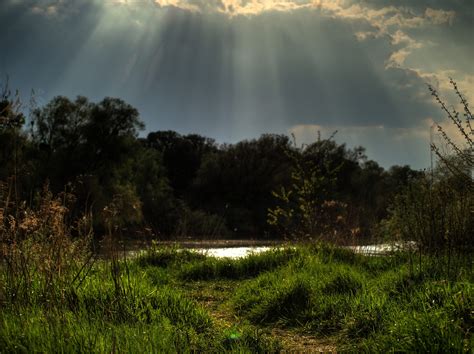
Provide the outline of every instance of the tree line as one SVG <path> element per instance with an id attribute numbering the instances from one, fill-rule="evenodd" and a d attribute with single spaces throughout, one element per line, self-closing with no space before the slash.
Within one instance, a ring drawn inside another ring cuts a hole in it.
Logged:
<path id="1" fill-rule="evenodd" d="M 93 102 L 82 96 L 73 100 L 59 95 L 41 107 L 33 108 L 26 118 L 14 96 L 5 89 L 0 99 L 0 180 L 13 191 L 14 198 L 34 206 L 46 184 L 54 194 L 66 191 L 75 197 L 69 208 L 72 215 L 79 215 L 85 211 L 92 212 L 96 232 L 100 234 L 107 228 L 107 210 L 114 210 L 115 224 L 130 233 L 146 230 L 160 237 L 273 238 L 289 237 L 288 229 L 293 226 L 287 215 L 304 214 L 304 202 L 320 215 L 335 213 L 329 222 L 320 217 L 311 219 L 315 228 L 322 230 L 339 217 L 344 219 L 344 227 L 359 237 L 367 237 L 373 234 L 380 221 L 388 216 L 388 208 L 396 194 L 422 173 L 405 166 L 394 166 L 386 170 L 376 162 L 368 159 L 362 147 L 350 148 L 329 138 L 325 139 L 318 137 L 314 143 L 300 147 L 291 137 L 267 133 L 256 139 L 246 140 L 233 144 L 219 144 L 213 139 L 195 134 L 182 135 L 174 131 L 151 131 L 145 138 L 138 135 L 145 127 L 136 108 L 117 98 L 105 98 L 99 102 Z M 304 189 L 309 180 L 312 190 Z"/>

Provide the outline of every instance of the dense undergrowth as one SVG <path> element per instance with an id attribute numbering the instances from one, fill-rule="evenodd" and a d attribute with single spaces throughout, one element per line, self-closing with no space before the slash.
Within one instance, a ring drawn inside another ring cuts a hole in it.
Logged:
<path id="1" fill-rule="evenodd" d="M 95 263 L 81 286 L 68 288 L 62 299 L 52 304 L 49 299 L 32 293 L 28 302 L 2 299 L 0 348 L 8 352 L 95 351 L 143 352 L 174 351 L 184 352 L 193 351 L 219 352 L 226 351 L 273 352 L 282 349 L 277 340 L 268 336 L 269 329 L 277 327 L 324 338 L 329 337 L 336 341 L 338 350 L 382 352 L 390 351 L 469 352 L 474 348 L 473 336 L 474 322 L 473 314 L 474 302 L 473 274 L 467 259 L 455 277 L 447 277 L 442 262 L 423 255 L 415 263 L 409 254 L 372 257 L 357 255 L 348 250 L 321 246 L 308 245 L 269 251 L 235 260 L 214 258 L 175 248 L 155 248 L 133 260 L 116 262 L 119 276 L 114 277 L 112 263 L 102 261 Z M 232 313 L 235 323 L 226 325 L 215 319 L 214 314 L 194 297 L 192 288 L 211 288 L 226 281 L 230 290 L 220 294 L 221 311 Z"/>
<path id="2" fill-rule="evenodd" d="M 278 350 L 278 344 L 254 328 L 243 325 L 238 328 L 228 328 L 216 322 L 206 310 L 183 291 L 174 287 L 172 281 L 153 281 L 152 269 L 175 262 L 183 263 L 204 258 L 189 252 L 161 252 L 152 268 L 144 270 L 142 258 L 134 261 L 121 258 L 115 238 L 116 227 L 112 227 L 104 242 L 109 252 L 107 259 L 98 260 L 90 251 L 90 220 L 87 214 L 79 217 L 77 222 L 67 223 L 67 194 L 55 197 L 45 188 L 37 207 L 33 210 L 22 204 L 13 203 L 10 189 L 0 189 L 0 241 L 0 352 L 185 352 L 194 351 L 221 352 L 229 350 L 247 352 L 264 352 Z M 116 211 L 112 207 L 107 210 L 107 221 L 113 222 Z"/>
<path id="3" fill-rule="evenodd" d="M 123 258 L 117 248 L 113 207 L 107 209 L 110 229 L 105 241 L 110 253 L 107 259 L 97 260 L 89 250 L 91 227 L 87 213 L 72 223 L 66 223 L 68 194 L 55 198 L 45 189 L 37 209 L 30 209 L 23 205 L 13 204 L 7 190 L 1 210 L 0 319 L 0 352 L 187 352 L 191 351 L 210 352 L 238 351 L 243 352 L 276 352 L 284 345 L 271 331 L 276 328 L 308 334 L 320 338 L 330 336 L 339 350 L 384 352 L 388 351 L 469 352 L 474 349 L 473 328 L 474 289 L 471 257 L 459 253 L 455 255 L 399 253 L 377 257 L 358 255 L 347 249 L 331 247 L 320 243 L 278 248 L 237 260 L 212 258 L 185 249 L 153 247 L 133 260 Z"/>

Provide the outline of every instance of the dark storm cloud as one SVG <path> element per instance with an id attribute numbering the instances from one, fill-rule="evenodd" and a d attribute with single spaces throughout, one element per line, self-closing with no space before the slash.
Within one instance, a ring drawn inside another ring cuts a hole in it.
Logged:
<path id="1" fill-rule="evenodd" d="M 93 5 L 84 1 L 77 1 L 75 10 L 80 11 L 81 16 L 69 16 L 63 19 L 57 18 L 52 20 L 47 16 L 37 12 L 33 1 L 29 2 L 7 0 L 6 4 L 0 5 L 0 21 L 4 29 L 0 35 L 3 49 L 0 55 L 0 71 L 11 76 L 12 82 L 18 85 L 26 92 L 34 88 L 46 90 L 60 78 L 67 66 L 74 58 L 81 47 L 83 41 L 88 37 L 98 21 L 98 17 Z"/>
<path id="2" fill-rule="evenodd" d="M 469 41 L 472 30 L 472 3 L 445 1 L 414 2 L 410 1 L 275 1 L 273 6 L 258 0 L 241 1 L 167 0 L 120 1 L 52 0 L 5 0 L 0 6 L 0 22 L 6 30 L 0 33 L 0 39 L 5 49 L 0 55 L 0 71 L 10 74 L 12 84 L 27 93 L 32 87 L 40 92 L 38 96 L 45 101 L 58 94 L 73 96 L 82 94 L 96 100 L 106 96 L 119 96 L 139 108 L 149 130 L 168 129 L 206 134 L 223 141 L 253 137 L 264 132 L 298 132 L 311 127 L 323 130 L 339 129 L 348 142 L 369 146 L 375 150 L 383 143 L 385 152 L 377 157 L 386 164 L 410 162 L 420 165 L 425 156 L 401 149 L 419 149 L 427 137 L 419 132 L 429 130 L 430 119 L 441 120 L 440 112 L 429 96 L 425 81 L 433 79 L 442 82 L 450 75 L 456 76 L 471 90 L 473 48 Z"/>

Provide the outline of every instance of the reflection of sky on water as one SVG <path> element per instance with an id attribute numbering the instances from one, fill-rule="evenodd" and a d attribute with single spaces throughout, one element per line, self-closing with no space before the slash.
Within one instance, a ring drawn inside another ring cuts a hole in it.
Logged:
<path id="1" fill-rule="evenodd" d="M 251 254 L 258 254 L 276 248 L 265 246 L 261 247 L 244 247 L 210 248 L 206 248 L 192 249 L 195 251 L 212 257 L 221 258 L 227 258 L 236 259 L 245 257 Z M 391 244 L 387 243 L 385 244 L 354 246 L 350 246 L 349 249 L 353 250 L 355 253 L 371 255 L 381 255 L 412 247 L 414 247 L 414 243 L 395 243 Z"/>
<path id="2" fill-rule="evenodd" d="M 230 247 L 226 248 L 220 248 L 198 249 L 193 249 L 197 252 L 202 253 L 208 256 L 219 258 L 230 258 L 235 259 L 242 258 L 251 254 L 255 254 L 264 252 L 272 249 L 272 247 Z"/>

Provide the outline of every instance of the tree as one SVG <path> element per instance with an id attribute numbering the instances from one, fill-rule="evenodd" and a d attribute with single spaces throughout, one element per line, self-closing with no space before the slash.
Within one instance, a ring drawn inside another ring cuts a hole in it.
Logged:
<path id="1" fill-rule="evenodd" d="M 25 122 L 25 117 L 21 110 L 21 103 L 18 91 L 13 94 L 9 89 L 7 84 L 1 89 L 0 96 L 0 181 L 8 180 L 13 182 L 14 189 L 16 198 L 20 197 L 22 189 L 21 184 L 30 184 L 32 180 L 31 175 L 33 170 L 28 166 L 30 162 L 27 157 L 31 154 L 31 147 L 22 129 Z"/>
<path id="2" fill-rule="evenodd" d="M 78 96 L 74 102 L 63 96 L 57 96 L 50 101 L 46 106 L 34 110 L 32 116 L 33 135 L 34 139 L 49 156 L 61 150 L 67 153 L 71 153 L 80 145 L 84 143 L 83 129 L 90 117 L 90 112 L 92 105 L 85 97 Z"/>
<path id="3" fill-rule="evenodd" d="M 175 230 L 180 214 L 179 205 L 173 195 L 173 191 L 169 184 L 165 168 L 163 164 L 163 158 L 160 152 L 142 145 L 135 155 L 137 157 L 131 161 L 133 165 L 131 169 L 134 173 L 132 177 L 133 183 L 136 187 L 137 192 L 142 204 L 143 215 L 148 225 L 151 226 L 155 234 L 160 235 L 171 235 Z"/>
<path id="4" fill-rule="evenodd" d="M 268 229 L 266 222 L 266 209 L 274 203 L 271 193 L 275 185 L 286 184 L 290 177 L 289 172 L 290 162 L 286 151 L 292 147 L 287 136 L 279 135 L 268 135 L 263 135 L 258 139 L 243 141 L 233 145 L 222 146 L 220 150 L 207 156 L 197 174 L 193 187 L 193 197 L 194 205 L 201 203 L 204 209 L 218 215 L 225 215 L 228 224 L 228 228 L 246 236 L 261 234 Z"/>
<path id="5" fill-rule="evenodd" d="M 337 158 L 339 154 L 345 147 L 340 148 L 331 140 L 332 136 L 324 141 L 320 139 L 315 143 L 308 146 L 295 147 L 289 154 L 292 161 L 291 184 L 286 187 L 282 186 L 279 191 L 273 191 L 272 193 L 279 203 L 276 207 L 268 209 L 268 223 L 277 228 L 286 238 L 312 240 L 329 235 L 336 236 L 343 232 L 345 225 L 346 204 L 333 198 L 338 174 L 344 162 Z"/>
<path id="6" fill-rule="evenodd" d="M 192 134 L 183 136 L 176 132 L 172 131 L 159 131 L 148 134 L 146 141 L 147 146 L 156 150 L 162 154 L 164 165 L 167 171 L 167 175 L 176 196 L 181 198 L 185 197 L 189 194 L 189 190 L 205 156 L 218 150 L 214 140 L 196 134 Z"/>
<path id="7" fill-rule="evenodd" d="M 113 202 L 116 208 L 121 208 L 120 213 L 124 220 L 120 220 L 120 224 L 135 223 L 141 221 L 141 205 L 139 201 L 137 188 L 134 182 L 135 165 L 133 163 L 141 152 L 139 142 L 137 141 L 138 131 L 144 127 L 137 110 L 120 99 L 106 98 L 98 103 L 92 103 L 83 97 L 79 97 L 74 101 L 62 96 L 53 99 L 45 106 L 34 111 L 32 134 L 33 140 L 40 150 L 41 180 L 50 180 L 53 191 L 60 191 L 67 185 L 73 188 L 81 207 L 92 207 L 97 227 L 104 221 L 100 219 L 102 208 Z M 130 207 L 129 211 L 124 209 Z"/>

